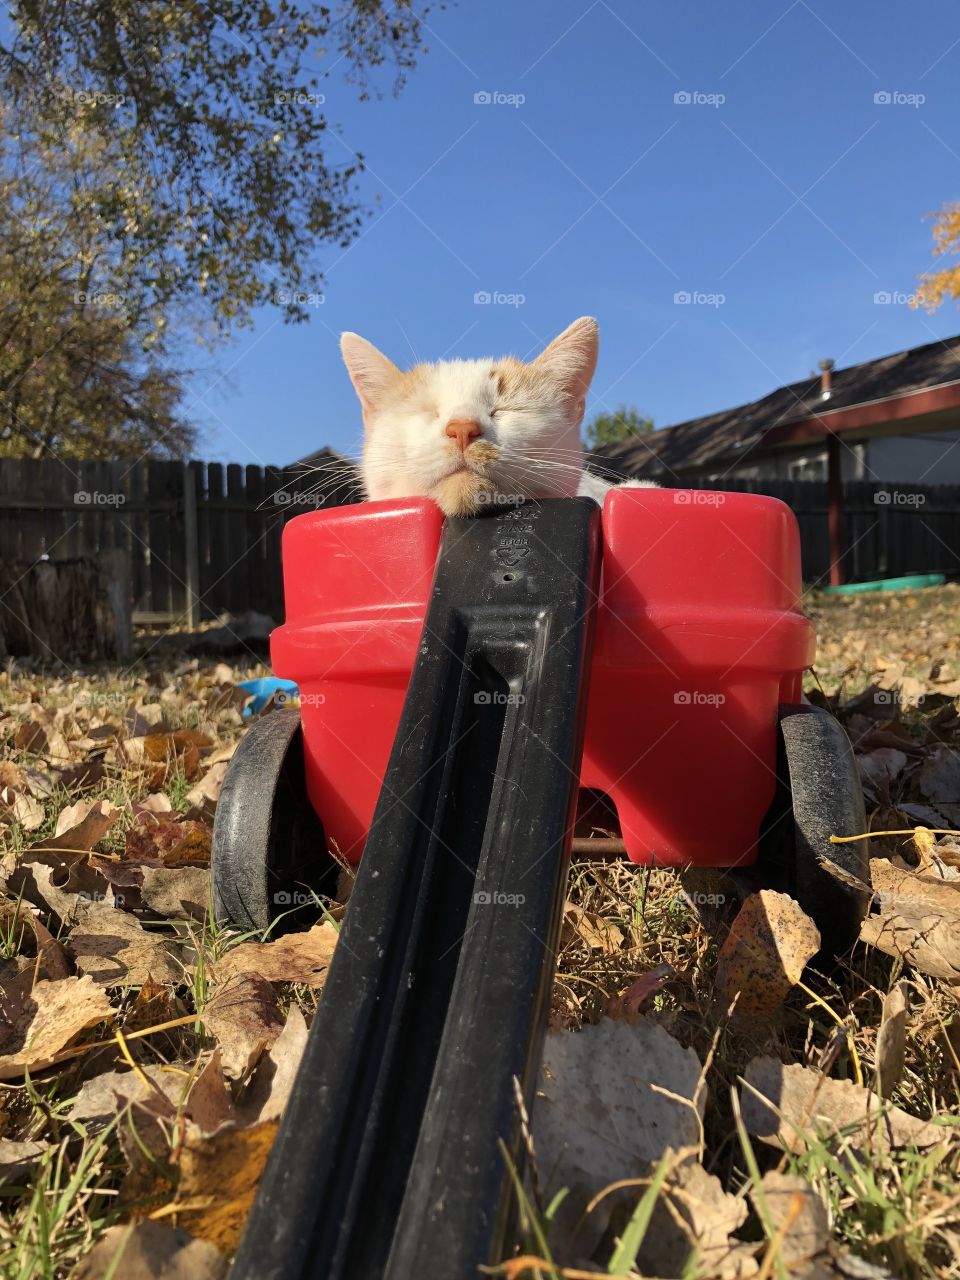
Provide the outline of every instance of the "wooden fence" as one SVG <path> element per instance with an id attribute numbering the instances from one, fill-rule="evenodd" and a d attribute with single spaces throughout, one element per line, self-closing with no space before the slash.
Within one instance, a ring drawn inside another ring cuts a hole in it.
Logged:
<path id="1" fill-rule="evenodd" d="M 283 614 L 279 540 L 284 522 L 296 514 L 359 498 L 355 486 L 331 481 L 329 475 L 280 468 L 147 459 L 134 463 L 107 461 L 70 462 L 0 458 L 0 557 L 26 565 L 44 555 L 58 561 L 119 550 L 127 557 L 135 620 L 189 625 L 220 614 L 257 610 L 280 620 Z M 960 486 L 905 486 L 852 482 L 844 484 L 848 580 L 860 580 L 917 572 L 940 572 L 960 577 Z M 801 531 L 805 581 L 824 580 L 829 567 L 825 485 L 813 481 L 730 482 L 724 489 L 767 493 L 786 501 L 797 514 Z"/>
<path id="2" fill-rule="evenodd" d="M 843 486 L 845 548 L 843 567 L 846 581 L 865 581 L 908 574 L 937 572 L 960 578 L 960 485 L 900 485 L 889 482 L 845 482 Z M 813 481 L 730 481 L 718 486 L 691 480 L 691 486 L 760 493 L 779 498 L 793 509 L 800 527 L 804 581 L 811 583 L 827 583 L 830 568 L 826 484 Z"/>
<path id="3" fill-rule="evenodd" d="M 0 458 L 0 557 L 26 565 L 44 555 L 57 561 L 121 550 L 127 558 L 135 621 L 191 624 L 227 612 L 237 614 L 252 610 L 283 618 L 280 548 L 282 525 L 292 516 L 359 497 L 353 488 L 340 486 L 328 475 L 274 467 L 145 459 L 137 462 L 40 460 Z"/>

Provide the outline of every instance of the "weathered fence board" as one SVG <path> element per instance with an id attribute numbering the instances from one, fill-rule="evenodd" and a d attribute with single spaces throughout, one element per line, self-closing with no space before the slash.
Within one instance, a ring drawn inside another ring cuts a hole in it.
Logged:
<path id="1" fill-rule="evenodd" d="M 0 560 L 28 564 L 45 555 L 57 562 L 118 552 L 126 557 L 135 618 L 186 626 L 222 613 L 254 610 L 283 618 L 280 541 L 285 521 L 310 510 L 357 500 L 357 492 L 321 473 L 195 461 L 188 465 L 155 459 L 134 462 L 4 459 L 0 459 Z M 900 486 L 849 481 L 844 487 L 847 578 L 859 580 L 917 572 L 941 572 L 960 578 L 960 486 Z M 758 492 L 781 498 L 796 512 L 800 524 L 805 581 L 824 581 L 829 569 L 826 486 L 810 481 L 730 481 L 721 486 L 729 490 Z"/>

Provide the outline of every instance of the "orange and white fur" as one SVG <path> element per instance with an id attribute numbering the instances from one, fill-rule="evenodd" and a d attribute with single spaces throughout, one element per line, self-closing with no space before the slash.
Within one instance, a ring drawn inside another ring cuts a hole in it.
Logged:
<path id="1" fill-rule="evenodd" d="M 585 494 L 601 501 L 610 484 L 584 470 L 580 437 L 586 395 L 597 364 L 599 327 L 594 319 L 585 317 L 574 322 L 529 364 L 515 358 L 439 361 L 402 371 L 369 342 L 355 333 L 343 333 L 340 350 L 361 402 L 365 431 L 361 473 L 367 499 L 431 496 L 446 515 L 473 515 L 485 507 L 516 498 L 546 498 Z"/>

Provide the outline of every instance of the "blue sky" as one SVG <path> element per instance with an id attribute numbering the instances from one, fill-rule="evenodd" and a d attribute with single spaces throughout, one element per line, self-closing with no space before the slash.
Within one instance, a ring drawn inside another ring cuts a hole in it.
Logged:
<path id="1" fill-rule="evenodd" d="M 200 456 L 245 462 L 286 463 L 326 443 L 356 453 L 360 416 L 336 346 L 340 330 L 357 329 L 402 364 L 419 357 L 529 354 L 581 313 L 599 317 L 602 353 L 588 412 L 623 402 L 636 405 L 662 426 L 745 401 L 810 372 L 827 355 L 843 366 L 958 332 L 960 317 L 949 304 L 931 317 L 904 302 L 931 261 L 929 212 L 960 197 L 960 8 L 946 0 L 915 6 L 818 0 L 739 0 L 734 4 L 608 0 L 463 0 L 429 18 L 428 49 L 399 98 L 362 103 L 334 68 L 326 87 L 332 160 L 361 150 L 369 162 L 362 189 L 374 212 L 350 251 L 325 249 L 326 296 L 308 324 L 291 328 L 268 310 L 194 382 L 186 407 L 204 430 Z M 477 293 L 503 295 L 499 301 L 475 303 Z M 503 100 L 476 102 L 476 94 L 503 95 Z"/>

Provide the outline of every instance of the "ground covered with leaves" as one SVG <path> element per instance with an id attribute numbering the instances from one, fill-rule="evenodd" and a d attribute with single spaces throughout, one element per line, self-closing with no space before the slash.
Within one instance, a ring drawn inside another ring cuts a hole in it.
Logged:
<path id="1" fill-rule="evenodd" d="M 820 657 L 807 691 L 841 718 L 858 752 L 871 831 L 900 832 L 871 839 L 872 904 L 857 945 L 831 973 L 816 972 L 817 929 L 790 898 L 766 890 L 743 899 L 719 878 L 714 893 L 692 892 L 689 878 L 598 859 L 578 861 L 571 875 L 541 1088 L 528 1138 L 530 1174 L 518 1194 L 523 1242 L 499 1270 L 509 1276 L 861 1277 L 960 1277 L 960 1018 L 960 838 L 939 832 L 960 828 L 960 586 L 913 594 L 813 598 L 807 603 L 820 628 Z M 328 901 L 323 919 L 302 932 L 253 938 L 218 929 L 210 918 L 208 880 L 212 822 L 226 766 L 244 729 L 242 680 L 265 672 L 256 662 L 210 662 L 161 645 L 129 672 L 46 673 L 12 669 L 0 675 L 0 1265 L 6 1277 L 223 1276 L 274 1138 L 334 947 L 343 905 Z"/>

